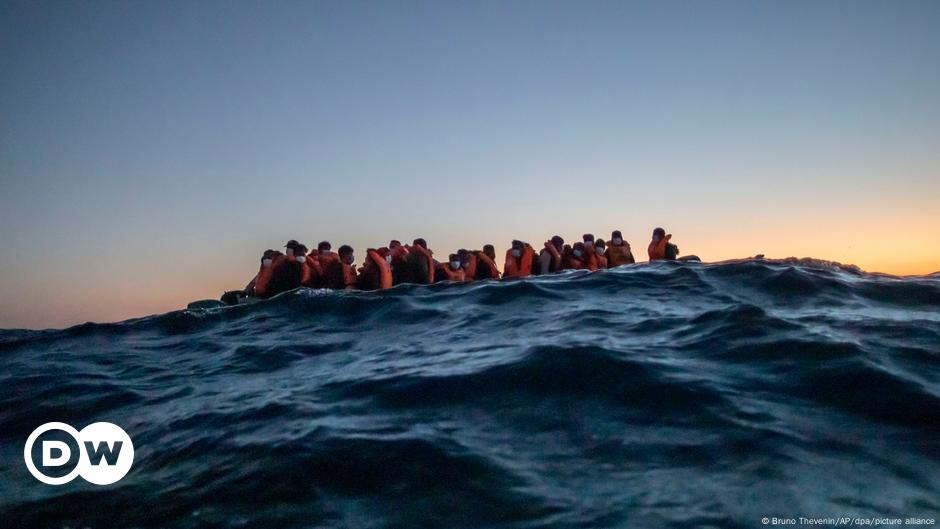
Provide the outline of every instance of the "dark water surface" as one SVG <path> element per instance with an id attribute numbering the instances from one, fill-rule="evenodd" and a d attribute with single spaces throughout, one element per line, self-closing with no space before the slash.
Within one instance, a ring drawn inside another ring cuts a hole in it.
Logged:
<path id="1" fill-rule="evenodd" d="M 761 527 L 761 517 L 877 516 L 938 518 L 940 508 L 940 277 L 893 279 L 825 265 L 749 262 L 717 265 L 643 265 L 596 273 L 571 273 L 532 280 L 397 288 L 384 293 L 296 291 L 264 303 L 202 312 L 182 311 L 114 324 L 88 324 L 57 331 L 0 331 L 0 523 L 5 527 L 677 527 Z M 99 420 L 121 425 L 133 440 L 137 456 L 129 475 L 114 485 L 99 488 L 80 479 L 59 487 L 40 484 L 26 470 L 21 452 L 31 430 L 48 421 L 63 421 L 79 428 Z"/>

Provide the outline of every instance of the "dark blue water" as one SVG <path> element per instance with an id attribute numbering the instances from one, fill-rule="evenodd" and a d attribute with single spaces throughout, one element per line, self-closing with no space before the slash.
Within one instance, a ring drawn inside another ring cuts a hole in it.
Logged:
<path id="1" fill-rule="evenodd" d="M 0 519 L 6 527 L 676 527 L 759 527 L 762 516 L 875 516 L 940 518 L 940 276 L 898 279 L 824 265 L 749 262 L 719 265 L 641 265 L 598 273 L 573 273 L 521 281 L 397 288 L 385 293 L 295 291 L 265 303 L 201 312 L 182 311 L 114 324 L 88 324 L 57 331 L 5 331 L 0 334 L 0 451 Z M 40 484 L 27 473 L 21 456 L 25 439 L 36 426 L 59 420 L 80 428 L 95 421 L 115 422 L 129 433 L 137 449 L 134 467 L 121 482 L 100 488 L 79 480 L 57 487 Z"/>

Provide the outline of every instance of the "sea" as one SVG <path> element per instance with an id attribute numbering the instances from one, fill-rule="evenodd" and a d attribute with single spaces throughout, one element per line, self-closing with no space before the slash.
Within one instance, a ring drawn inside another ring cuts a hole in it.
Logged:
<path id="1" fill-rule="evenodd" d="M 846 520 L 873 525 L 935 526 L 940 514 L 940 275 L 896 277 L 813 260 L 749 260 L 716 264 L 661 262 L 516 280 L 423 286 L 403 285 L 384 292 L 294 290 L 267 301 L 225 308 L 178 311 L 115 323 L 88 323 L 62 330 L 0 330 L 0 527 L 34 528 L 752 528 Z M 100 486 L 81 479 L 55 486 L 38 482 L 24 464 L 24 446 L 32 431 L 46 422 L 64 422 L 78 429 L 101 420 L 121 426 L 134 443 L 134 465 L 118 483 Z"/>

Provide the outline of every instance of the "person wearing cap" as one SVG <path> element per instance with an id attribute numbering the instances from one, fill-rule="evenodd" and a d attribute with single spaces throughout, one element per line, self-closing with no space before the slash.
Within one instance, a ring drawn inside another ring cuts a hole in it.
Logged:
<path id="1" fill-rule="evenodd" d="M 649 261 L 662 260 L 674 260 L 678 254 L 678 247 L 670 244 L 672 234 L 667 234 L 663 228 L 659 227 L 654 229 L 648 249 Z"/>
<path id="2" fill-rule="evenodd" d="M 296 240 L 291 239 L 284 246 L 285 250 L 284 255 L 289 258 L 293 256 L 293 249 L 301 244 Z"/>
<path id="3" fill-rule="evenodd" d="M 564 246 L 564 239 L 558 235 L 554 235 L 549 241 L 544 242 L 544 248 L 539 252 L 538 263 L 538 274 L 542 275 L 562 271 L 562 253 Z"/>
<path id="4" fill-rule="evenodd" d="M 356 285 L 357 274 L 354 264 L 354 255 L 353 248 L 347 245 L 343 245 L 338 249 L 338 259 L 330 259 L 328 263 L 324 268 L 324 273 L 326 281 L 326 287 L 334 289 L 354 289 Z"/>
<path id="5" fill-rule="evenodd" d="M 635 263 L 629 243 L 623 239 L 621 232 L 618 229 L 611 232 L 611 239 L 609 244 L 606 249 L 605 255 L 607 259 L 607 263 L 610 268 L 626 264 L 631 264 Z"/>
<path id="6" fill-rule="evenodd" d="M 506 251 L 503 278 L 507 278 L 526 277 L 532 275 L 532 270 L 535 257 L 534 249 L 529 244 L 519 240 L 512 240 L 512 246 Z"/>

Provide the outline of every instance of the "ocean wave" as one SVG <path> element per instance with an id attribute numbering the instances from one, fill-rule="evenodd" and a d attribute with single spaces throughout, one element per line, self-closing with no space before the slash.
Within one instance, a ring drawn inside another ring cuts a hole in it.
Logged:
<path id="1" fill-rule="evenodd" d="M 817 261 L 751 261 L 716 264 L 661 263 L 509 281 L 398 287 L 382 292 L 293 291 L 264 302 L 228 308 L 174 312 L 126 321 L 45 331 L 1 331 L 0 428 L 4 457 L 0 466 L 0 518 L 25 527 L 753 527 L 765 516 L 933 516 L 940 513 L 940 275 L 898 278 Z M 22 444 L 34 427 L 51 420 L 81 426 L 100 420 L 119 423 L 134 440 L 137 461 L 121 482 L 102 490 L 78 481 L 62 487 L 44 486 L 29 476 L 22 462 Z"/>

